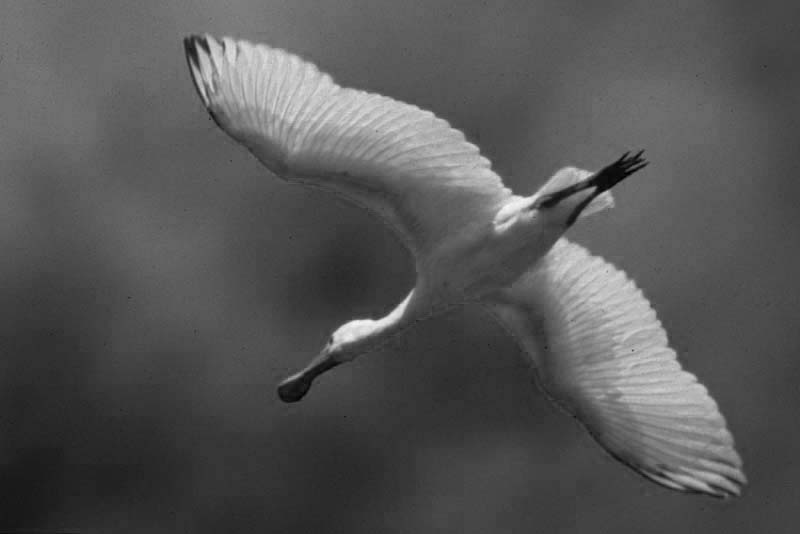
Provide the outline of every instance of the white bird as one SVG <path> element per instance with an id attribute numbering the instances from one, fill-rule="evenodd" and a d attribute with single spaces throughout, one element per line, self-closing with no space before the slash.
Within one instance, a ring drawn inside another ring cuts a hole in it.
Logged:
<path id="1" fill-rule="evenodd" d="M 626 273 L 561 236 L 576 220 L 614 205 L 609 188 L 646 165 L 641 154 L 625 155 L 596 174 L 570 167 L 560 170 L 531 198 L 513 195 L 465 135 L 428 111 L 379 95 L 340 86 L 312 64 L 283 50 L 239 40 L 194 36 L 184 39 L 188 63 L 198 94 L 217 125 L 252 152 L 276 177 L 338 194 L 382 219 L 410 250 L 416 262 L 417 282 L 406 298 L 384 318 L 352 320 L 336 330 L 318 356 L 305 368 L 280 384 L 279 397 L 289 403 L 303 398 L 316 376 L 378 348 L 418 322 L 467 303 L 478 303 L 505 328 L 536 367 L 539 384 L 555 402 L 576 418 L 611 455 L 649 479 L 673 489 L 725 497 L 739 495 L 746 480 L 732 437 L 715 402 L 694 375 L 682 369 L 650 304 Z"/>

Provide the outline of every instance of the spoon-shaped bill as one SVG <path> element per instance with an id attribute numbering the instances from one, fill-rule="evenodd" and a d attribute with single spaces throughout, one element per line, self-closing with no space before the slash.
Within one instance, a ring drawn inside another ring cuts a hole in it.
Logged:
<path id="1" fill-rule="evenodd" d="M 323 350 L 318 356 L 311 361 L 307 367 L 295 374 L 287 378 L 278 385 L 278 394 L 281 400 L 287 403 L 292 403 L 301 400 L 306 394 L 310 388 L 314 379 L 318 376 L 335 367 L 342 362 L 335 361 L 327 351 Z"/>

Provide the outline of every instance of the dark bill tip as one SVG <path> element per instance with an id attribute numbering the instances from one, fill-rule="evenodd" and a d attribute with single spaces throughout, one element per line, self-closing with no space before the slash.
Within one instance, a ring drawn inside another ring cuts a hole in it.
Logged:
<path id="1" fill-rule="evenodd" d="M 296 402 L 302 399 L 309 390 L 314 379 L 318 376 L 337 366 L 342 362 L 334 360 L 328 352 L 323 351 L 310 362 L 308 366 L 301 371 L 285 379 L 278 387 L 278 394 L 281 400 L 288 403 Z"/>
<path id="2" fill-rule="evenodd" d="M 284 380 L 278 387 L 278 396 L 283 402 L 292 403 L 299 401 L 303 398 L 311 387 L 312 379 L 307 374 L 299 373 Z"/>

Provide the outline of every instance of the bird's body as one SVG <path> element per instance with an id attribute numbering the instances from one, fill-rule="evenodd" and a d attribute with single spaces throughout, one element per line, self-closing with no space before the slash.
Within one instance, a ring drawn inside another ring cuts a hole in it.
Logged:
<path id="1" fill-rule="evenodd" d="M 208 36 L 186 38 L 187 58 L 198 93 L 218 126 L 247 147 L 271 172 L 288 181 L 333 192 L 371 212 L 390 227 L 414 255 L 418 280 L 405 299 L 384 318 L 352 320 L 336 330 L 322 352 L 305 368 L 280 385 L 279 396 L 288 403 L 302 399 L 316 377 L 338 365 L 371 352 L 420 321 L 468 303 L 480 304 L 515 340 L 537 368 L 540 384 L 551 397 L 581 422 L 611 454 L 650 479 L 670 488 L 722 496 L 738 495 L 745 479 L 730 433 L 713 400 L 692 374 L 682 370 L 650 305 L 626 274 L 561 237 L 578 219 L 613 206 L 610 188 L 646 165 L 640 154 L 626 155 L 595 174 L 570 167 L 557 172 L 533 197 L 520 197 L 505 188 L 486 158 L 459 132 L 433 114 L 389 98 L 341 87 L 311 64 L 281 50 L 229 39 L 218 41 Z"/>

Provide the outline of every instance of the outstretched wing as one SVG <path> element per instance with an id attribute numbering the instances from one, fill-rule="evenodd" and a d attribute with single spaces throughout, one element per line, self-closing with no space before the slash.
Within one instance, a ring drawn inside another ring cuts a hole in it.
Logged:
<path id="1" fill-rule="evenodd" d="M 191 36 L 184 41 L 190 70 L 201 99 L 218 125 L 235 139 L 243 144 L 274 173 L 282 178 L 335 192 L 375 213 L 391 226 L 415 255 L 424 254 L 455 232 L 471 225 L 489 223 L 497 210 L 511 194 L 475 145 L 466 141 L 462 133 L 428 111 L 382 96 L 340 86 L 310 63 L 282 50 L 227 38 L 217 40 L 209 36 Z"/>
<path id="2" fill-rule="evenodd" d="M 672 489 L 700 492 L 722 497 L 738 495 L 746 480 L 732 437 L 715 402 L 694 375 L 681 368 L 653 309 L 637 287 L 623 272 L 579 246 L 562 238 L 538 265 L 513 286 L 486 305 L 536 363 L 540 384 L 550 396 L 585 425 L 598 442 L 615 457 L 650 479 Z"/>

